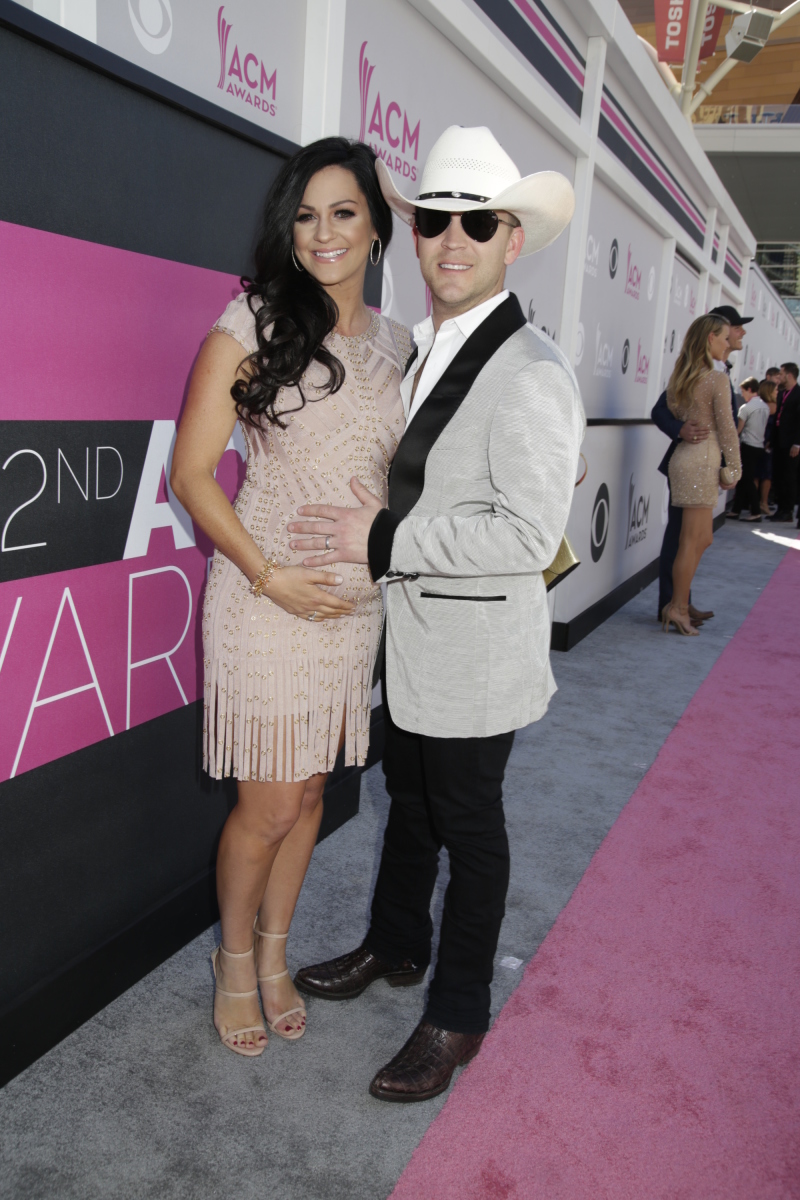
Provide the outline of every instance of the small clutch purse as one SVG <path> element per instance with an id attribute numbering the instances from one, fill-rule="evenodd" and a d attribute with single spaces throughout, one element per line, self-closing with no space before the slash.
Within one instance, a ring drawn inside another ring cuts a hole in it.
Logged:
<path id="1" fill-rule="evenodd" d="M 579 566 L 580 562 L 566 536 L 564 536 L 554 559 L 550 565 L 543 573 L 544 581 L 548 592 Z"/>
<path id="2" fill-rule="evenodd" d="M 721 486 L 728 489 L 736 480 L 735 472 L 732 468 L 725 466 L 720 469 L 719 474 L 719 481 Z"/>

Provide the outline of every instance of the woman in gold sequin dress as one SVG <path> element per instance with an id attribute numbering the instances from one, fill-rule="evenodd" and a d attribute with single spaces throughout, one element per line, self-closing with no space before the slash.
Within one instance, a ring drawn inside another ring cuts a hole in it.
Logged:
<path id="1" fill-rule="evenodd" d="M 305 1032 L 305 1008 L 286 971 L 286 936 L 319 829 L 325 781 L 343 745 L 346 764 L 364 765 L 368 748 L 372 673 L 382 622 L 382 598 L 366 567 L 344 564 L 335 572 L 302 567 L 302 552 L 291 550 L 286 526 L 302 503 L 356 504 L 350 485 L 353 476 L 386 503 L 388 469 L 405 424 L 399 386 L 412 345 L 407 329 L 366 309 L 362 296 L 367 257 L 376 264 L 392 236 L 391 214 L 378 188 L 371 149 L 333 137 L 306 147 L 285 164 L 267 197 L 255 279 L 230 303 L 211 332 L 197 361 L 174 455 L 171 483 L 177 496 L 216 546 L 204 603 L 204 768 L 215 778 L 233 774 L 238 780 L 238 801 L 223 830 L 216 864 L 222 938 L 214 959 L 217 984 L 213 1019 L 224 1046 L 247 1057 L 262 1054 L 267 1040 L 257 997 L 272 1032 L 292 1040 Z M 238 418 L 247 444 L 247 476 L 232 507 L 213 477 Z"/>
<path id="2" fill-rule="evenodd" d="M 733 418 L 730 383 L 726 373 L 714 370 L 714 360 L 722 362 L 726 358 L 730 326 L 721 317 L 709 314 L 696 319 L 689 327 L 667 388 L 667 404 L 674 415 L 708 430 L 708 437 L 701 441 L 680 441 L 668 465 L 672 504 L 683 509 L 679 547 L 673 567 L 673 599 L 661 614 L 665 632 L 674 624 L 678 632 L 692 637 L 698 633 L 689 619 L 689 596 L 692 580 L 704 552 L 713 542 L 713 511 L 721 488 L 733 488 L 741 475 L 741 462 L 738 437 Z M 723 456 L 726 467 L 721 470 Z"/>

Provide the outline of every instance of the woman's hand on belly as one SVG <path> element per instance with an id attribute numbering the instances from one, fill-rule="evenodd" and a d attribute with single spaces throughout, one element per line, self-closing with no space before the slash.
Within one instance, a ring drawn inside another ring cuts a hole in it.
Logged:
<path id="1" fill-rule="evenodd" d="M 289 614 L 305 619 L 330 620 L 350 615 L 355 611 L 355 605 L 326 590 L 343 583 L 342 576 L 331 572 L 302 567 L 290 566 L 276 569 L 264 595 Z"/>

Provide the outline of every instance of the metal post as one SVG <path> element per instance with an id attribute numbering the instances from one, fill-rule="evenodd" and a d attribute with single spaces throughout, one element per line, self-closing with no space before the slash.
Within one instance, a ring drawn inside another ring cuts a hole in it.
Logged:
<path id="1" fill-rule="evenodd" d="M 694 13 L 694 23 L 690 25 L 691 43 L 684 66 L 682 78 L 682 86 L 681 109 L 684 115 L 689 119 L 692 100 L 696 78 L 698 62 L 706 16 L 710 0 L 699 0 Z"/>

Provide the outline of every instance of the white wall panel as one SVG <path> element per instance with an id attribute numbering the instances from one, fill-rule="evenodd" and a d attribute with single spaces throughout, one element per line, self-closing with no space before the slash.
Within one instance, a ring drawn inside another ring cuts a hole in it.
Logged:
<path id="1" fill-rule="evenodd" d="M 747 325 L 742 354 L 738 356 L 741 361 L 737 363 L 736 377 L 739 381 L 752 374 L 762 379 L 767 368 L 788 361 L 797 362 L 800 355 L 800 332 L 781 300 L 759 267 L 753 263 L 750 267 L 747 283 L 744 315 L 753 316 L 753 321 Z"/>
<path id="2" fill-rule="evenodd" d="M 584 271 L 583 292 L 575 367 L 587 414 L 591 418 L 641 418 L 646 412 L 650 366 L 655 339 L 656 296 L 659 287 L 663 239 L 625 206 L 610 189 L 596 179 L 593 188 Z"/>
<path id="3" fill-rule="evenodd" d="M 659 392 L 665 390 L 681 348 L 686 332 L 692 321 L 700 314 L 698 309 L 699 281 L 698 273 L 682 260 L 675 258 L 671 280 L 667 322 Z"/>
<path id="4" fill-rule="evenodd" d="M 418 193 L 421 170 L 433 144 L 448 125 L 488 125 L 523 173 L 557 169 L 573 180 L 575 160 L 531 120 L 405 0 L 347 0 L 341 133 L 366 140 L 390 167 L 400 191 L 411 198 Z M 556 337 L 564 284 L 567 241 L 564 235 L 550 248 L 516 263 L 508 273 L 508 284 L 515 292 L 532 322 Z M 394 240 L 386 261 L 383 311 L 412 328 L 430 310 L 425 285 L 420 275 L 409 227 L 396 219 Z"/>
<path id="5" fill-rule="evenodd" d="M 666 438 L 653 425 L 595 426 L 589 428 L 582 448 L 581 481 L 576 488 L 566 532 L 581 562 L 580 566 L 555 589 L 554 621 L 567 623 L 650 564 L 659 553 L 667 516 L 667 481 L 656 469 L 668 446 Z"/>

